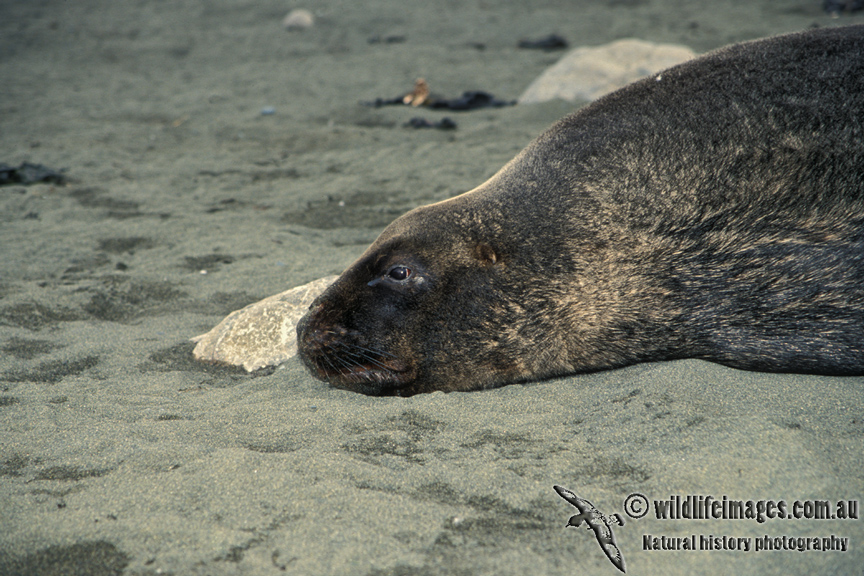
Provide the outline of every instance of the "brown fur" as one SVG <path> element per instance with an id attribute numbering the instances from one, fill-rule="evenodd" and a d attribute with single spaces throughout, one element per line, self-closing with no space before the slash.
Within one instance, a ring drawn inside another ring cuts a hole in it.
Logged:
<path id="1" fill-rule="evenodd" d="M 409 394 L 439 390 L 469 390 L 647 361 L 695 357 L 745 369 L 864 375 L 864 25 L 807 32 L 732 46 L 653 76 L 610 95 L 558 122 L 488 181 L 469 193 L 409 212 L 389 225 L 372 246 L 314 303 L 298 327 L 299 354 L 314 375 L 340 387 L 372 394 Z"/>

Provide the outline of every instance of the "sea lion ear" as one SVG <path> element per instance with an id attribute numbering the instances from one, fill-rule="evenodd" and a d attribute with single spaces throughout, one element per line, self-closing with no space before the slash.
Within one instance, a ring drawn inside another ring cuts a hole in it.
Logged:
<path id="1" fill-rule="evenodd" d="M 481 242 L 474 246 L 473 254 L 475 258 L 485 265 L 493 265 L 500 262 L 500 255 L 490 245 L 483 242 Z"/>

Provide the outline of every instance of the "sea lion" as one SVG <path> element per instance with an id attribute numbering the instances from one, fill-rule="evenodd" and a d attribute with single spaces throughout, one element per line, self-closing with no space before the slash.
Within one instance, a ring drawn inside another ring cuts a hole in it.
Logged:
<path id="1" fill-rule="evenodd" d="M 298 325 L 298 352 L 312 374 L 338 387 L 369 394 L 411 395 L 419 392 L 469 390 L 653 361 L 695 357 L 746 370 L 850 375 L 864 372 L 864 25 L 816 30 L 733 45 L 646 78 L 598 100 L 555 124 L 484 184 L 462 195 L 408 212 L 390 224 L 357 261 L 315 301 Z"/>

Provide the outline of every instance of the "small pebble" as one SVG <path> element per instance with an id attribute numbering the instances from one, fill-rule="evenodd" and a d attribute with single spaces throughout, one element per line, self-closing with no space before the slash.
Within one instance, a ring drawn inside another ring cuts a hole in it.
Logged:
<path id="1" fill-rule="evenodd" d="M 434 128 L 444 130 L 454 130 L 457 128 L 457 124 L 453 120 L 448 117 L 444 117 L 439 121 L 433 122 L 421 117 L 415 117 L 404 124 L 405 127 L 409 127 L 417 129 L 424 128 Z"/>
<path id="2" fill-rule="evenodd" d="M 367 39 L 368 44 L 377 44 L 381 43 L 388 44 L 404 43 L 406 41 L 406 37 L 403 35 L 395 35 L 383 36 L 377 35 Z"/>
<path id="3" fill-rule="evenodd" d="M 312 27 L 314 23 L 314 16 L 310 11 L 303 9 L 295 9 L 287 14 L 282 23 L 284 28 L 289 31 L 304 30 Z"/>
<path id="4" fill-rule="evenodd" d="M 546 51 L 560 50 L 568 48 L 569 46 L 568 42 L 562 37 L 556 34 L 552 34 L 546 37 L 534 40 L 520 40 L 517 47 L 527 49 L 540 49 Z"/>

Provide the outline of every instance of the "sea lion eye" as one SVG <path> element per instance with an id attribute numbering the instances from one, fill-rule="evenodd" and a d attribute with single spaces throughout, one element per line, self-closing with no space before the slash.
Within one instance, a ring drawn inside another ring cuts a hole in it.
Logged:
<path id="1" fill-rule="evenodd" d="M 414 276 L 414 272 L 412 268 L 402 265 L 395 265 L 388 269 L 383 275 L 378 277 L 367 283 L 368 286 L 373 287 L 382 282 L 387 281 L 391 283 L 396 283 L 402 285 L 407 283 L 406 281 L 410 279 Z M 422 280 L 422 276 L 415 279 L 411 282 Z"/>
<path id="2" fill-rule="evenodd" d="M 396 266 L 388 271 L 387 276 L 391 279 L 397 281 L 403 281 L 407 279 L 411 276 L 412 272 L 410 268 L 403 266 Z"/>

